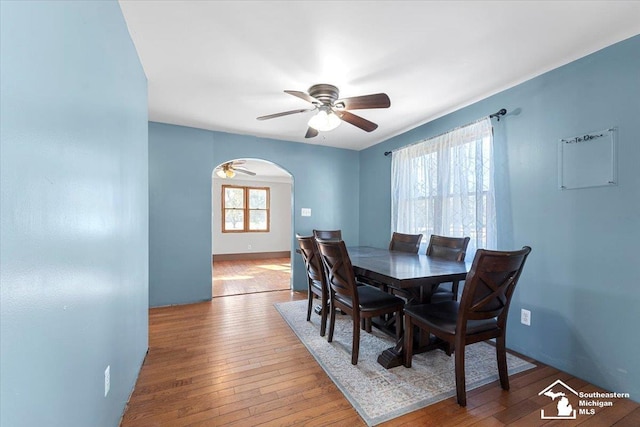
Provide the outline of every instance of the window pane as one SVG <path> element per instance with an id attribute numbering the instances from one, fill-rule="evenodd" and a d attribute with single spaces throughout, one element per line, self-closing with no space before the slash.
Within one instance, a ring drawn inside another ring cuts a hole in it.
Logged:
<path id="1" fill-rule="evenodd" d="M 244 214 L 243 210 L 231 209 L 225 209 L 225 230 L 244 230 Z"/>
<path id="2" fill-rule="evenodd" d="M 263 189 L 249 189 L 249 209 L 267 209 L 267 191 Z"/>
<path id="3" fill-rule="evenodd" d="M 244 192 L 243 188 L 237 188 L 225 187 L 225 208 L 244 208 Z"/>
<path id="4" fill-rule="evenodd" d="M 251 230 L 267 230 L 267 212 L 264 210 L 251 210 L 249 214 L 250 215 L 249 228 Z"/>

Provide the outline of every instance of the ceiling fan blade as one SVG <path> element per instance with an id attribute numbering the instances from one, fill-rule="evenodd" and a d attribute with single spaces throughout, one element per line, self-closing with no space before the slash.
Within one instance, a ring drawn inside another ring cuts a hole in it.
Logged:
<path id="1" fill-rule="evenodd" d="M 299 110 L 294 110 L 268 115 L 257 117 L 257 120 L 265 120 L 279 117 L 293 114 L 306 112 L 315 110 L 313 109 L 297 109 Z"/>
<path id="2" fill-rule="evenodd" d="M 304 92 L 298 91 L 289 90 L 285 90 L 284 92 L 302 99 L 313 104 L 321 104 L 323 103 L 319 100 L 315 98 Z"/>
<path id="3" fill-rule="evenodd" d="M 318 131 L 315 129 L 311 127 L 308 127 L 308 129 L 305 135 L 305 138 L 312 138 L 318 135 Z"/>
<path id="4" fill-rule="evenodd" d="M 370 132 L 376 129 L 378 126 L 377 124 L 351 113 L 347 111 L 333 109 L 334 113 L 342 120 L 347 122 L 365 131 Z"/>
<path id="5" fill-rule="evenodd" d="M 243 168 L 238 168 L 234 167 L 233 170 L 237 172 L 253 176 L 257 175 L 256 174 L 256 173 Z"/>
<path id="6" fill-rule="evenodd" d="M 231 162 L 234 165 L 240 165 L 246 163 L 246 160 L 245 160 L 239 159 L 241 160 L 235 160 Z"/>
<path id="7" fill-rule="evenodd" d="M 390 107 L 390 98 L 384 93 L 379 93 L 377 94 L 367 95 L 335 100 L 334 106 L 348 110 L 360 109 L 386 108 Z"/>

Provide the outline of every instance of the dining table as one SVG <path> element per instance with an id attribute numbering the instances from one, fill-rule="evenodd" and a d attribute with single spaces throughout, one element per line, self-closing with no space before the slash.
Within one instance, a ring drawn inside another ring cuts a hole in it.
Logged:
<path id="1" fill-rule="evenodd" d="M 362 246 L 347 248 L 354 272 L 359 281 L 378 285 L 386 290 L 404 298 L 407 305 L 430 303 L 432 294 L 440 284 L 455 281 L 461 281 L 465 279 L 471 264 L 460 261 L 453 261 L 419 254 Z M 395 346 L 384 351 L 378 357 L 377 361 L 387 369 L 401 365 L 403 361 L 403 338 L 401 336 Z M 417 352 L 429 350 L 438 346 L 434 343 L 418 346 Z"/>

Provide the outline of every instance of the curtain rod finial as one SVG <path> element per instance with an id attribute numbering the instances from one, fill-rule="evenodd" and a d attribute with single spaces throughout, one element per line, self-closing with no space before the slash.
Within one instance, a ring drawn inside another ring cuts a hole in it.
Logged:
<path id="1" fill-rule="evenodd" d="M 497 112 L 490 115 L 489 118 L 497 117 L 497 121 L 500 121 L 500 116 L 502 116 L 506 115 L 507 111 L 506 109 L 502 108 Z"/>

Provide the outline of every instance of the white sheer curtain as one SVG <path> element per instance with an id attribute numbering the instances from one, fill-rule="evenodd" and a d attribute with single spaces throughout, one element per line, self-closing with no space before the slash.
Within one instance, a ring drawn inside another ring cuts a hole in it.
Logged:
<path id="1" fill-rule="evenodd" d="M 427 243 L 431 234 L 458 237 L 467 236 L 471 238 L 467 252 L 467 260 L 471 260 L 478 248 L 496 249 L 496 229 L 493 169 L 493 133 L 490 119 L 486 118 L 441 135 L 394 151 L 392 157 L 392 231 L 413 234 L 422 233 Z"/>

